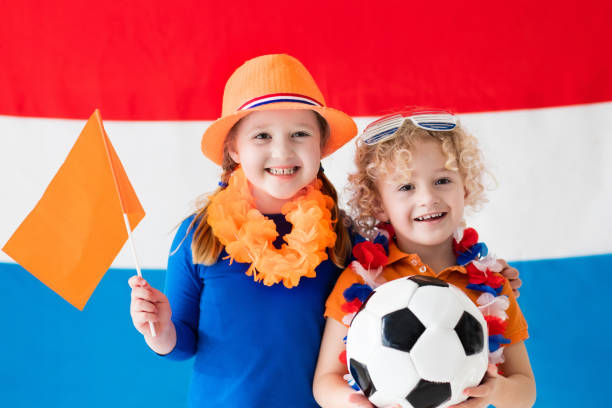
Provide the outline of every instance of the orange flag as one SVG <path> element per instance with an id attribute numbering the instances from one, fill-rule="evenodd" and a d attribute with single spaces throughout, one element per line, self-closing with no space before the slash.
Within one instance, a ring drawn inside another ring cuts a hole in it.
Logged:
<path id="1" fill-rule="evenodd" d="M 127 214 L 131 230 L 143 219 L 145 213 L 129 181 L 121 163 L 103 127 L 100 114 L 97 109 L 89 119 L 65 161 L 45 191 L 41 199 L 3 247 L 3 251 L 41 281 L 78 309 L 82 310 L 99 282 L 128 238 L 128 234 L 123 214 Z"/>

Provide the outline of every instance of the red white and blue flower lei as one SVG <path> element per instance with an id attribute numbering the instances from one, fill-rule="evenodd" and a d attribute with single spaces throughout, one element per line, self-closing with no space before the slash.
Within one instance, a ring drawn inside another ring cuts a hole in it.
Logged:
<path id="1" fill-rule="evenodd" d="M 482 242 L 478 242 L 478 234 L 472 227 L 458 230 L 453 236 L 453 249 L 457 258 L 457 264 L 466 268 L 469 284 L 465 287 L 482 293 L 477 300 L 478 309 L 482 312 L 487 323 L 489 336 L 489 363 L 498 365 L 504 362 L 502 344 L 507 344 L 511 341 L 504 337 L 508 317 L 506 311 L 509 306 L 508 296 L 500 295 L 503 288 L 504 279 L 499 273 L 502 269 L 501 265 L 493 255 L 488 254 L 488 247 Z M 353 284 L 343 292 L 345 302 L 340 309 L 347 314 L 343 317 L 343 323 L 348 326 L 363 303 L 374 289 L 386 282 L 382 275 L 383 267 L 388 263 L 389 241 L 395 234 L 390 224 L 381 224 L 377 227 L 382 231 L 373 241 L 368 241 L 363 238 L 358 238 L 352 252 L 354 260 L 350 264 L 350 268 L 364 280 L 365 284 Z M 349 374 L 344 377 L 354 389 L 358 390 L 358 386 Z M 346 350 L 339 357 L 341 362 L 346 365 Z"/>

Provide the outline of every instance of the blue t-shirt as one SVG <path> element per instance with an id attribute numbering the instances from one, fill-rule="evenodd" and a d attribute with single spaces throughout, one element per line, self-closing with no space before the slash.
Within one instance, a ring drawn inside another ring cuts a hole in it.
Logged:
<path id="1" fill-rule="evenodd" d="M 312 381 L 324 325 L 324 303 L 341 271 L 329 259 L 317 266 L 315 278 L 302 278 L 298 286 L 288 290 L 282 283 L 268 287 L 245 274 L 249 264 L 234 262 L 230 264 L 226 251 L 222 252 L 216 264 L 209 266 L 193 263 L 191 249 L 194 227 L 185 235 L 193 216 L 182 223 L 175 237 L 168 263 L 165 291 L 172 309 L 172 320 L 177 330 L 177 344 L 167 358 L 179 360 L 195 357 L 189 395 L 189 406 L 194 407 L 280 407 L 285 408 L 318 407 L 312 395 Z M 280 215 L 268 215 L 275 222 L 280 236 L 287 234 L 292 226 Z M 275 246 L 283 241 L 279 236 Z"/>

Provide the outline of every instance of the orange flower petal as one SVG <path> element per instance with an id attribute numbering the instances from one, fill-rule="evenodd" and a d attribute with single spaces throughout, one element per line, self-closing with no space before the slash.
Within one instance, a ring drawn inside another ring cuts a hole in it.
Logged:
<path id="1" fill-rule="evenodd" d="M 274 222 L 261 214 L 255 207 L 248 183 L 241 168 L 237 168 L 232 174 L 227 188 L 211 196 L 208 211 L 208 222 L 217 238 L 221 241 L 230 257 L 239 262 L 252 263 L 245 273 L 268 286 L 282 282 L 286 287 L 290 288 L 298 285 L 301 277 L 316 277 L 315 268 L 328 257 L 325 249 L 333 246 L 336 238 L 333 228 L 330 209 L 335 205 L 332 198 L 320 192 L 321 183 L 318 179 L 306 188 L 304 193 L 284 205 L 281 211 L 293 226 L 292 231 L 284 237 L 285 243 L 281 249 L 274 248 L 272 244 L 278 236 Z"/>

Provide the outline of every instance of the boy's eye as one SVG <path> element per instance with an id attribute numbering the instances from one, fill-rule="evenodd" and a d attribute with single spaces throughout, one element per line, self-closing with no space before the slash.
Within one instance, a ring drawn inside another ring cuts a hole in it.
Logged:
<path id="1" fill-rule="evenodd" d="M 445 177 L 446 178 L 441 178 L 437 180 L 436 181 L 435 183 L 436 185 L 452 183 L 450 179 Z"/>
<path id="2" fill-rule="evenodd" d="M 402 185 L 399 189 L 399 191 L 409 191 L 414 189 L 414 186 L 411 184 L 404 184 L 406 185 Z"/>

